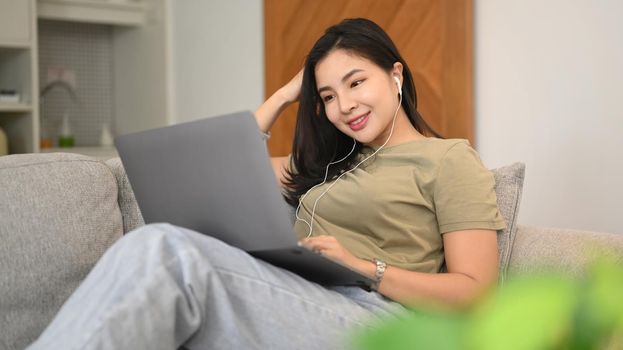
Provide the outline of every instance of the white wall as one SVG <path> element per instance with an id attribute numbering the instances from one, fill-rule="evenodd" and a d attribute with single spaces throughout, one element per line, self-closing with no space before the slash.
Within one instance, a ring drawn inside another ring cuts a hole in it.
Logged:
<path id="1" fill-rule="evenodd" d="M 623 2 L 616 0 L 550 0 L 546 1 L 528 0 L 517 1 L 479 0 L 475 2 L 476 84 L 476 108 L 478 149 L 486 165 L 493 167 L 519 160 L 526 163 L 526 178 L 519 218 L 520 223 L 623 233 L 623 48 Z"/>
<path id="2" fill-rule="evenodd" d="M 165 17 L 164 7 L 166 0 L 146 0 L 150 9 L 147 22 L 140 28 L 118 26 L 113 28 L 114 80 L 114 102 L 115 107 L 114 130 L 117 135 L 158 127 L 165 125 L 168 117 L 168 106 L 170 102 L 167 98 L 168 77 L 162 73 L 166 70 L 168 62 L 166 57 L 168 50 L 167 43 L 161 39 L 167 34 L 168 24 Z"/>
<path id="3" fill-rule="evenodd" d="M 172 70 L 171 75 L 173 89 L 169 92 L 174 95 L 171 122 L 180 122 L 242 110 L 254 110 L 263 102 L 264 94 L 263 15 L 262 0 L 169 0 L 169 7 L 171 23 Z"/>

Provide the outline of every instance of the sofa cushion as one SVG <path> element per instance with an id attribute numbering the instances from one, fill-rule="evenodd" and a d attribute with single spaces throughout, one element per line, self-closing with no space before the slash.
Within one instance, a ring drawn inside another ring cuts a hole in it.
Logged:
<path id="1" fill-rule="evenodd" d="M 25 154 L 0 157 L 0 344 L 9 349 L 23 348 L 38 336 L 107 248 L 122 235 L 122 221 L 117 199 L 117 187 L 115 178 L 107 166 L 89 157 L 72 154 L 55 153 L 51 154 Z"/>
<path id="2" fill-rule="evenodd" d="M 497 201 L 499 209 L 506 222 L 506 228 L 498 234 L 498 242 L 500 277 L 500 284 L 503 284 L 506 278 L 511 253 L 517 230 L 517 219 L 522 193 L 523 184 L 525 172 L 525 164 L 521 163 L 515 163 L 508 166 L 492 169 L 495 179 L 496 184 L 495 189 L 497 197 Z"/>

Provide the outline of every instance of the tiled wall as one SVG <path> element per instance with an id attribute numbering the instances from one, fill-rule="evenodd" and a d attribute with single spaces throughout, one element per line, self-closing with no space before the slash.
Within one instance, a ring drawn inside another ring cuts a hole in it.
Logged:
<path id="1" fill-rule="evenodd" d="M 55 144 L 61 127 L 62 117 L 65 112 L 69 113 L 71 129 L 77 146 L 98 146 L 103 125 L 111 125 L 114 111 L 113 90 L 113 76 L 112 27 L 107 25 L 39 20 L 39 52 L 40 92 L 46 87 L 50 68 L 58 73 L 60 69 L 65 69 L 65 77 L 75 76 L 75 91 L 76 101 L 74 102 L 67 91 L 61 86 L 52 87 L 41 100 L 41 135 L 53 139 Z"/>

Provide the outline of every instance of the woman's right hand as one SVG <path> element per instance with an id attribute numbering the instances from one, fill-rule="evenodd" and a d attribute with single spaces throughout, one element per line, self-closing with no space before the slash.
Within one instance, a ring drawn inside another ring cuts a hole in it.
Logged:
<path id="1" fill-rule="evenodd" d="M 302 68 L 290 81 L 279 89 L 255 111 L 255 115 L 259 128 L 262 132 L 268 132 L 273 124 L 286 107 L 298 100 L 301 91 L 303 72 Z M 287 170 L 289 166 L 289 157 L 278 157 L 276 158 L 271 158 L 274 172 L 280 186 L 287 187 Z"/>
<path id="2" fill-rule="evenodd" d="M 273 124 L 286 107 L 298 100 L 301 91 L 303 72 L 302 68 L 289 82 L 280 88 L 256 110 L 255 114 L 259 129 L 267 133 Z"/>
<path id="3" fill-rule="evenodd" d="M 303 73 L 304 69 L 301 69 L 290 81 L 279 89 L 279 92 L 282 96 L 287 102 L 292 103 L 298 101 L 300 95 L 302 83 Z"/>

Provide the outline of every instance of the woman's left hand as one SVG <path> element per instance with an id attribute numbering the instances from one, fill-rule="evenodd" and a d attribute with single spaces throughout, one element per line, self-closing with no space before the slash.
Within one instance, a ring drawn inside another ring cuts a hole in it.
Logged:
<path id="1" fill-rule="evenodd" d="M 357 268 L 361 260 L 353 255 L 341 245 L 335 237 L 326 235 L 320 235 L 322 236 L 317 236 L 306 238 L 301 241 L 303 245 L 321 254 L 331 258 L 353 268 Z"/>

